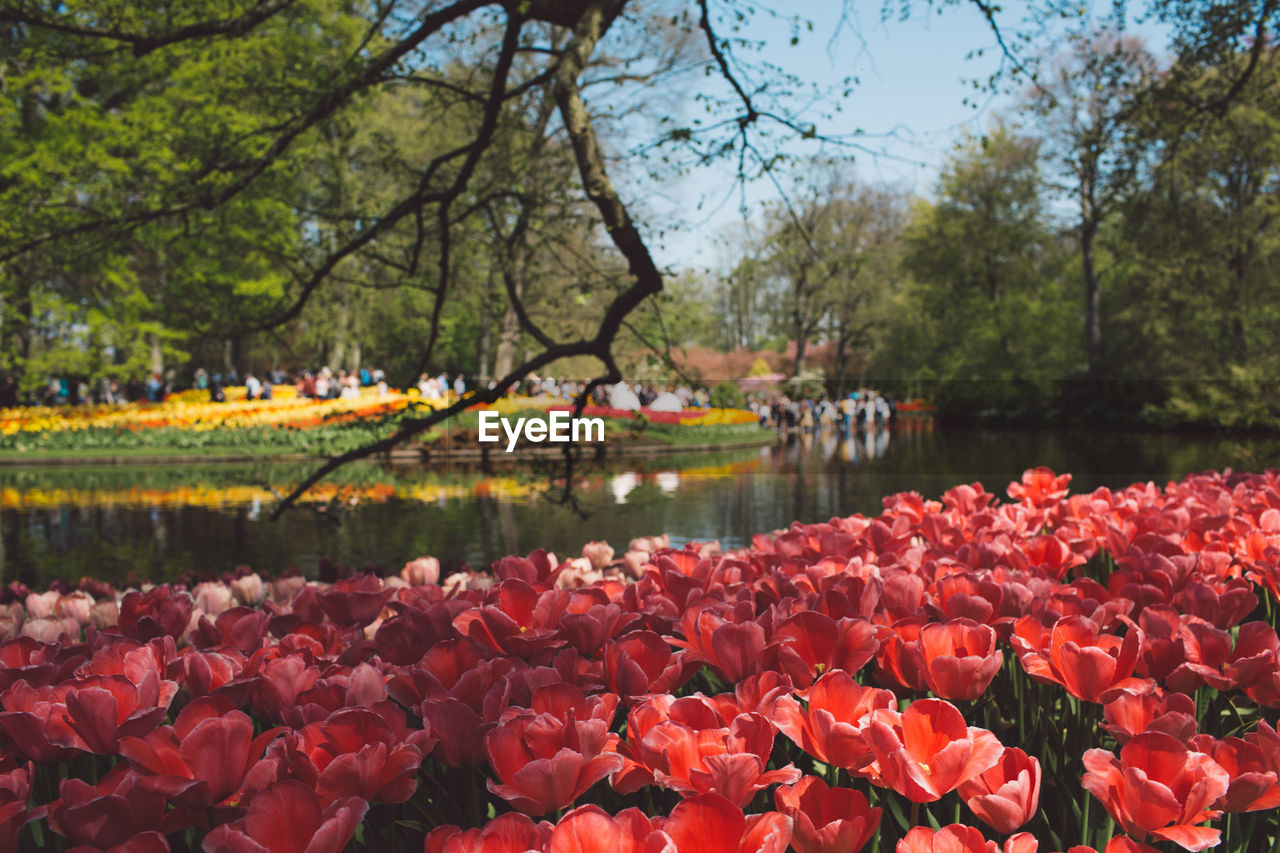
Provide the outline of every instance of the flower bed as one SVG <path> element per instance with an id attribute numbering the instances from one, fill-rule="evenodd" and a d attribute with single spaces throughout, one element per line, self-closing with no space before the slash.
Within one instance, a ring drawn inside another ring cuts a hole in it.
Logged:
<path id="1" fill-rule="evenodd" d="M 599 417 L 617 420 L 639 420 L 675 426 L 700 426 L 756 424 L 756 416 L 747 410 L 715 408 L 705 409 L 688 409 L 677 412 L 657 411 L 644 407 L 638 410 L 618 409 L 601 406 L 590 405 L 583 408 L 582 417 Z M 550 411 L 572 411 L 573 407 L 569 405 L 552 405 Z"/>
<path id="2" fill-rule="evenodd" d="M 564 563 L 541 551 L 438 582 L 438 563 L 420 557 L 394 578 L 355 577 L 324 585 L 289 576 L 268 582 L 245 570 L 213 583 L 116 592 L 95 581 L 41 592 L 10 585 L 0 619 L 0 665 L 0 848 L 154 851 L 342 850 L 515 851 L 707 850 L 712 851 L 1030 851 L 1271 850 L 1278 839 L 1280 678 L 1274 602 L 1280 590 L 1280 475 L 1201 474 L 1161 489 L 1147 485 L 1068 496 L 1067 478 L 1038 468 L 1010 486 L 1004 503 L 975 484 L 955 487 L 937 501 L 895 494 L 878 518 L 855 516 L 757 536 L 751 548 L 722 554 L 714 544 L 671 549 L 663 539 L 636 540 L 620 559 L 602 542 Z"/>
<path id="3" fill-rule="evenodd" d="M 75 451 L 148 448 L 182 450 L 229 447 L 250 451 L 268 448 L 336 453 L 368 441 L 367 426 L 386 434 L 399 415 L 445 406 L 455 398 L 429 400 L 420 397 L 416 389 L 379 395 L 370 391 L 351 399 L 317 400 L 296 397 L 289 386 L 282 386 L 280 398 L 264 401 L 245 401 L 242 387 L 230 389 L 227 403 L 208 402 L 207 393 L 181 392 L 160 403 L 133 403 L 121 406 L 27 407 L 0 409 L 0 451 Z M 755 423 L 755 417 L 748 411 L 728 409 L 688 410 L 680 413 L 619 410 L 587 406 L 586 415 L 624 423 L 639 419 L 656 428 L 723 428 Z M 540 416 L 548 410 L 566 411 L 572 408 L 565 401 L 549 398 L 507 397 L 490 406 L 472 406 L 468 413 L 489 409 L 505 415 L 526 412 Z M 475 417 L 470 415 L 452 423 L 474 429 Z"/>

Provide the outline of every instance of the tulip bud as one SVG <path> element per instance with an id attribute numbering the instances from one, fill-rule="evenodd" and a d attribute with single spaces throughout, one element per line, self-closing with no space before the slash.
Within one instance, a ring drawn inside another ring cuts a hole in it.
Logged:
<path id="1" fill-rule="evenodd" d="M 609 563 L 614 557 L 614 550 L 606 541 L 593 541 L 584 545 L 582 549 L 582 556 L 588 560 L 593 568 L 600 569 Z"/>
<path id="2" fill-rule="evenodd" d="M 73 620 L 64 620 L 51 618 L 43 618 L 31 619 L 23 625 L 20 633 L 43 643 L 56 643 L 64 633 L 79 637 L 80 625 Z"/>
<path id="3" fill-rule="evenodd" d="M 117 626 L 119 622 L 119 608 L 116 602 L 110 599 L 104 599 L 95 602 L 91 608 L 90 620 L 93 625 L 100 630 Z"/>
<path id="4" fill-rule="evenodd" d="M 215 616 L 230 608 L 233 604 L 232 590 L 224 584 L 217 582 L 208 582 L 197 585 L 193 597 L 195 607 L 211 616 Z"/>
<path id="5" fill-rule="evenodd" d="M 273 602 L 282 606 L 290 604 L 295 595 L 306 585 L 306 579 L 300 576 L 277 578 L 271 582 L 271 597 Z"/>
<path id="6" fill-rule="evenodd" d="M 33 593 L 28 594 L 25 600 L 27 615 L 29 619 L 49 618 L 55 615 L 55 608 L 60 595 L 57 591 L 51 590 L 41 594 Z"/>
<path id="7" fill-rule="evenodd" d="M 422 556 L 405 564 L 399 576 L 413 586 L 438 583 L 440 574 L 440 565 L 438 559 L 428 556 Z"/>
<path id="8" fill-rule="evenodd" d="M 90 612 L 95 600 L 88 593 L 81 591 L 74 591 L 60 597 L 56 609 L 59 616 L 73 619 L 80 625 L 88 624 L 90 619 Z"/>
<path id="9" fill-rule="evenodd" d="M 256 572 L 231 580 L 230 585 L 231 592 L 239 603 L 248 606 L 256 606 L 266 597 L 266 588 L 260 576 Z"/>
<path id="10" fill-rule="evenodd" d="M 623 557 L 623 561 L 628 575 L 634 579 L 638 579 L 642 573 L 642 567 L 650 560 L 650 553 L 647 551 L 633 549 L 626 552 Z"/>

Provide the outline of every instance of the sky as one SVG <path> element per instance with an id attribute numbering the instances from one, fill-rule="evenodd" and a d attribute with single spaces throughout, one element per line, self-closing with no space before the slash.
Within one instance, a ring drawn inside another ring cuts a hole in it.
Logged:
<path id="1" fill-rule="evenodd" d="M 990 25 L 974 4 L 966 2 L 931 11 L 921 5 L 907 21 L 881 19 L 879 2 L 851 3 L 850 18 L 840 24 L 841 3 L 833 0 L 796 0 L 775 4 L 813 22 L 813 32 L 802 31 L 800 45 L 790 46 L 791 21 L 758 15 L 745 35 L 765 41 L 768 46 L 756 56 L 804 79 L 831 88 L 848 75 L 859 78 L 849 97 L 839 99 L 842 111 L 819 123 L 819 130 L 836 136 L 863 130 L 862 151 L 855 151 L 852 169 L 860 182 L 889 185 L 920 196 L 931 196 L 945 157 L 968 132 L 978 134 L 994 125 L 997 115 L 1012 117 L 1025 82 L 1006 83 L 995 94 L 974 90 L 973 81 L 984 81 L 1000 68 L 1003 56 Z M 721 163 L 670 183 L 665 194 L 671 209 L 684 214 L 685 226 L 656 240 L 658 261 L 674 268 L 714 269 L 724 261 L 723 237 L 742 221 L 741 195 L 735 188 L 732 163 Z M 1017 31 L 1030 30 L 1023 0 L 1012 0 L 996 19 L 1009 42 Z M 747 209 L 755 211 L 765 201 L 779 194 L 765 179 L 746 189 Z M 1049 36 L 1041 33 L 1023 50 L 1049 50 Z M 794 151 L 817 152 L 816 145 L 794 144 Z M 1150 27 L 1144 34 L 1156 39 L 1160 32 Z"/>

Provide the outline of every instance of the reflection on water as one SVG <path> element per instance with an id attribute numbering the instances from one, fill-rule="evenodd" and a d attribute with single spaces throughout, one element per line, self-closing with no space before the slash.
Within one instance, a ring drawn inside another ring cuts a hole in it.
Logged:
<path id="1" fill-rule="evenodd" d="M 832 432 L 794 436 L 776 446 L 757 450 L 618 463 L 576 471 L 574 496 L 579 512 L 543 498 L 548 482 L 532 471 L 490 471 L 440 465 L 426 470 L 356 466 L 342 472 L 343 482 L 324 487 L 311 504 L 292 510 L 279 522 L 266 521 L 277 495 L 306 471 L 296 466 L 0 470 L 0 580 L 36 583 L 55 577 L 172 578 L 187 572 L 220 573 L 242 563 L 272 573 L 292 565 L 314 574 L 340 566 L 393 570 L 417 555 L 434 554 L 448 567 L 485 565 L 503 555 L 545 547 L 563 556 L 575 554 L 586 540 L 607 539 L 619 549 L 637 535 L 668 532 L 676 542 L 719 538 L 728 548 L 743 545 L 756 532 L 858 512 L 875 514 L 885 495 L 912 489 L 933 498 L 957 483 L 979 481 L 998 494 L 1026 468 L 1041 464 L 1072 473 L 1075 492 L 1151 480 L 1161 483 L 1207 468 L 1261 469 L 1278 465 L 1275 438 L 1229 439 L 1217 436 L 1085 431 L 1009 431 L 945 428 L 927 420 L 904 419 L 893 428 L 844 436 Z"/>

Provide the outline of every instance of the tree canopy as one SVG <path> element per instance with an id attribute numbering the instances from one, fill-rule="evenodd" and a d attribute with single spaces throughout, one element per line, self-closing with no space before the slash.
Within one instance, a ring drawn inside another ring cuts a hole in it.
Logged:
<path id="1" fill-rule="evenodd" d="M 647 187 L 712 161 L 732 163 L 741 177 L 776 176 L 790 162 L 779 140 L 798 137 L 836 149 L 802 84 L 779 68 L 751 64 L 744 26 L 754 16 L 776 16 L 778 39 L 801 39 L 804 21 L 750 0 L 243 0 L 211 2 L 3 0 L 0 16 L 0 368 L 35 389 L 55 370 L 90 377 L 214 365 L 380 363 L 404 384 L 426 369 L 460 371 L 483 380 L 470 404 L 495 396 L 518 378 L 562 364 L 601 383 L 619 379 L 624 351 L 651 339 L 684 290 L 657 301 L 669 277 L 649 249 L 666 225 L 646 208 Z M 1276 0 L 1153 0 L 1143 11 L 1170 23 L 1172 56 L 1164 69 L 1136 68 L 1085 24 L 1058 83 L 1036 82 L 1028 96 L 1046 119 L 1037 134 L 1014 123 L 963 143 L 929 201 L 843 178 L 814 180 L 762 222 L 758 242 L 727 279 L 734 330 L 704 329 L 723 343 L 754 344 L 763 333 L 792 340 L 799 365 L 811 340 L 835 348 L 837 384 L 876 372 L 907 383 L 925 378 L 993 378 L 1023 391 L 1050 377 L 1122 378 L 1170 353 L 1187 359 L 1186 336 L 1199 334 L 1218 360 L 1213 375 L 1256 375 L 1267 369 L 1274 312 L 1242 310 L 1274 296 L 1275 109 Z M 1017 87 L 1030 85 L 1036 51 L 997 30 Z M 1070 177 L 1081 200 L 1074 225 L 1060 216 L 1047 187 Z M 371 453 L 427 429 L 447 412 L 409 418 Z M 1205 331 L 1184 318 L 1201 308 L 1216 316 Z M 972 0 L 973 12 L 997 24 L 996 7 Z M 1108 98 L 1070 100 L 1092 86 Z M 1030 11 L 1044 18 L 1061 11 L 1049 3 Z"/>

